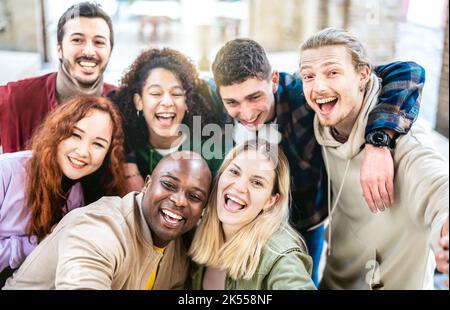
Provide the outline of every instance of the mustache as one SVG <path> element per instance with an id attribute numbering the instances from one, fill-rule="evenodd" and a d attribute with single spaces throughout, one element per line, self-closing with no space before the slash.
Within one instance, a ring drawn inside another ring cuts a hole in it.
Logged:
<path id="1" fill-rule="evenodd" d="M 96 58 L 94 57 L 83 56 L 76 58 L 76 62 L 83 61 L 90 61 L 94 62 L 98 64 L 100 61 Z"/>

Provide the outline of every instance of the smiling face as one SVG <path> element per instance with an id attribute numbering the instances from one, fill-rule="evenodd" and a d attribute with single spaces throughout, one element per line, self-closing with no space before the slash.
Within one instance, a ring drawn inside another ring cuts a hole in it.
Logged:
<path id="1" fill-rule="evenodd" d="M 227 86 L 220 85 L 219 90 L 225 108 L 230 116 L 241 123 L 250 130 L 256 130 L 262 125 L 275 116 L 275 99 L 274 94 L 277 90 L 278 84 L 278 72 L 272 72 L 272 81 L 265 80 L 261 80 L 257 78 L 250 78 L 241 83 L 237 83 Z"/>
<path id="2" fill-rule="evenodd" d="M 186 101 L 185 92 L 180 81 L 171 71 L 161 68 L 157 68 L 152 70 L 144 84 L 142 94 L 135 94 L 133 99 L 136 109 L 143 112 L 149 131 L 150 137 L 171 138 L 178 138 L 179 126 L 181 124 L 187 108 Z"/>
<path id="3" fill-rule="evenodd" d="M 89 112 L 86 117 L 80 120 L 75 124 L 74 129 L 70 137 L 60 142 L 57 149 L 57 162 L 63 173 L 67 177 L 72 180 L 77 180 L 83 177 L 91 174 L 100 168 L 107 153 L 111 142 L 113 125 L 110 117 L 108 113 L 94 109 Z"/>
<path id="4" fill-rule="evenodd" d="M 322 126 L 332 126 L 343 125 L 346 123 L 351 123 L 351 127 L 361 108 L 364 96 L 364 88 L 370 76 L 370 69 L 366 66 L 359 72 L 356 71 L 350 54 L 344 46 L 340 45 L 332 45 L 303 51 L 300 66 L 304 94 L 307 101 L 310 106 L 316 113 Z"/>
<path id="5" fill-rule="evenodd" d="M 210 171 L 205 161 L 197 156 L 192 159 L 177 158 L 176 155 L 181 153 L 177 152 L 162 159 L 153 172 L 151 181 L 147 186 L 143 200 L 143 212 L 148 225 L 151 231 L 154 244 L 160 247 L 164 247 L 170 242 L 193 228 L 199 220 L 208 198 L 210 189 L 211 177 Z"/>
<path id="6" fill-rule="evenodd" d="M 218 182 L 217 195 L 217 210 L 219 219 L 225 232 L 235 232 L 255 219 L 263 210 L 267 210 L 274 206 L 279 197 L 279 194 L 273 194 L 273 190 L 275 181 L 275 168 L 271 161 L 268 160 L 266 156 L 253 150 L 249 150 L 239 154 L 222 173 Z"/>
<path id="7" fill-rule="evenodd" d="M 62 60 L 62 64 L 73 79 L 83 86 L 88 87 L 94 84 L 103 73 L 106 68 L 108 62 L 111 55 L 110 32 L 108 25 L 102 18 L 95 18 L 82 17 L 69 20 L 64 26 L 64 36 L 61 45 L 57 45 L 58 58 Z"/>

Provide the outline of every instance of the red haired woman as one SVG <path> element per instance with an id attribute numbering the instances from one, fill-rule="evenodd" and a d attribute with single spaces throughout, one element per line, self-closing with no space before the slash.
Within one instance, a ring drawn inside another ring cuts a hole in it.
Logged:
<path id="1" fill-rule="evenodd" d="M 0 272 L 0 288 L 13 269 L 18 268 L 25 258 L 44 237 L 51 232 L 53 226 L 58 223 L 65 214 L 73 209 L 84 206 L 86 201 L 86 191 L 100 195 L 121 195 L 124 181 L 122 166 L 124 158 L 123 137 L 120 115 L 110 101 L 102 97 L 80 96 L 72 99 L 57 108 L 45 121 L 37 131 L 30 142 L 31 150 L 0 155 Z"/>

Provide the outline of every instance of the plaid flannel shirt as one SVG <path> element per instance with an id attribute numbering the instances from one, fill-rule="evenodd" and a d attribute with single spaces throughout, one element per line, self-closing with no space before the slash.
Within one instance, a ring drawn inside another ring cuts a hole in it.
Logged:
<path id="1" fill-rule="evenodd" d="M 291 75 L 280 71 L 280 80 L 276 96 L 276 116 L 279 130 L 282 136 L 280 145 L 287 157 L 290 165 L 292 202 L 290 219 L 295 228 L 302 232 L 319 224 L 328 216 L 327 203 L 327 177 L 320 146 L 315 139 L 313 124 L 315 113 L 307 104 L 302 88 L 302 83 L 298 73 Z M 400 134 L 407 133 L 418 115 L 421 95 L 426 73 L 422 67 L 412 62 L 395 62 L 389 64 L 376 67 L 375 72 L 382 80 L 382 88 L 378 100 L 378 105 L 370 114 L 366 132 L 379 128 L 389 128 Z M 199 89 L 210 101 L 218 122 L 222 125 L 234 122 L 226 112 L 213 79 L 208 79 L 207 88 Z"/>

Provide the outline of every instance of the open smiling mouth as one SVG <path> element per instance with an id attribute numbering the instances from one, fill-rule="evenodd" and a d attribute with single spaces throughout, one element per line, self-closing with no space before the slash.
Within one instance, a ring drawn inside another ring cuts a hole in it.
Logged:
<path id="1" fill-rule="evenodd" d="M 163 127 L 171 127 L 174 122 L 176 115 L 176 113 L 175 113 L 169 112 L 171 113 L 156 113 L 155 116 L 156 118 Z"/>
<path id="2" fill-rule="evenodd" d="M 262 113 L 261 113 L 256 116 L 256 117 L 249 121 L 247 121 L 240 119 L 240 122 L 245 126 L 256 126 L 258 123 L 258 121 Z"/>
<path id="3" fill-rule="evenodd" d="M 81 169 L 87 165 L 88 164 L 84 162 L 76 159 L 72 157 L 68 156 L 67 157 L 71 166 L 76 169 Z"/>
<path id="4" fill-rule="evenodd" d="M 324 114 L 328 114 L 332 112 L 337 103 L 338 99 L 337 97 L 327 97 L 329 98 L 318 99 L 315 101 L 319 108 L 323 115 Z"/>
<path id="5" fill-rule="evenodd" d="M 242 200 L 234 196 L 227 194 L 225 194 L 224 198 L 225 204 L 224 206 L 226 210 L 232 213 L 236 213 L 241 211 L 245 209 L 247 206 L 247 204 Z"/>
<path id="6" fill-rule="evenodd" d="M 162 209 L 160 212 L 162 217 L 164 220 L 166 224 L 166 226 L 168 226 L 171 228 L 175 228 L 180 226 L 186 219 L 180 215 L 171 211 L 167 209 Z"/>

